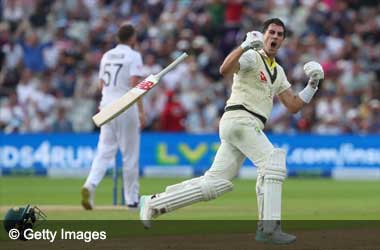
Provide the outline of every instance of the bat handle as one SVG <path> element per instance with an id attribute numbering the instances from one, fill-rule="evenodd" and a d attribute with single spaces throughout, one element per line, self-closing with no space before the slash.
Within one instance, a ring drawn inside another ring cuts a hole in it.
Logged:
<path id="1" fill-rule="evenodd" d="M 174 68 L 175 67 L 185 59 L 188 55 L 185 51 L 184 53 L 171 63 L 160 72 L 158 74 L 154 75 L 159 79 L 164 75 Z"/>

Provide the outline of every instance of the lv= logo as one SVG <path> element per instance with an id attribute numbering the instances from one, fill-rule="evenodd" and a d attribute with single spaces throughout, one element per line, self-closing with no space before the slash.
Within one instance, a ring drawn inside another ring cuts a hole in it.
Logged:
<path id="1" fill-rule="evenodd" d="M 154 84 L 153 82 L 149 81 L 143 81 L 139 83 L 136 87 L 140 89 L 147 90 L 149 90 Z"/>

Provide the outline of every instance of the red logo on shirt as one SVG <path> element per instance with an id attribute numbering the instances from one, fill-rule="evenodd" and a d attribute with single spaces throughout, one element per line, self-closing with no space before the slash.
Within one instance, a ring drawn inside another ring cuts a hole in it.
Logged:
<path id="1" fill-rule="evenodd" d="M 137 88 L 145 90 L 149 90 L 154 84 L 153 82 L 144 80 L 145 81 L 140 82 L 136 87 Z"/>
<path id="2" fill-rule="evenodd" d="M 260 72 L 260 76 L 259 76 L 261 81 L 263 82 L 267 82 L 267 80 L 264 73 L 261 71 Z"/>

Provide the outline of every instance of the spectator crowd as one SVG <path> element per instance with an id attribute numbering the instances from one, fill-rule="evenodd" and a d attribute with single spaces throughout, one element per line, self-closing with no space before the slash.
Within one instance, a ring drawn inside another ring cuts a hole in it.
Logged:
<path id="1" fill-rule="evenodd" d="M 308 81 L 303 72 L 303 64 L 312 59 L 321 63 L 325 72 L 325 79 L 312 103 L 295 115 L 289 114 L 276 98 L 273 111 L 266 128 L 274 133 L 303 133 L 332 134 L 351 133 L 360 134 L 380 132 L 380 5 L 377 1 L 349 0 L 192 0 L 66 0 L 0 0 L 0 129 L 4 132 L 90 132 L 95 130 L 91 117 L 97 110 L 101 95 L 97 83 L 99 62 L 102 54 L 116 44 L 115 36 L 120 23 L 128 21 L 136 27 L 138 34 L 138 43 L 136 47 L 142 54 L 144 63 L 143 73 L 147 76 L 160 70 L 185 50 L 192 56 L 165 76 L 157 87 L 143 98 L 147 120 L 146 131 L 184 131 L 192 133 L 202 133 L 217 132 L 219 120 L 230 91 L 231 79 L 221 77 L 218 70 L 225 56 L 244 39 L 246 32 L 261 29 L 262 22 L 271 17 L 280 17 L 287 26 L 289 33 L 276 60 L 283 66 L 294 91 L 300 91 Z"/>

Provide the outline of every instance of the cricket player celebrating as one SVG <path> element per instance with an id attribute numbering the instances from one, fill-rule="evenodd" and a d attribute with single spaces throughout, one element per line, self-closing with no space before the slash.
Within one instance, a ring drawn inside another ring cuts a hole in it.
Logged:
<path id="1" fill-rule="evenodd" d="M 139 102 L 113 120 L 101 127 L 96 157 L 93 161 L 90 173 L 81 191 L 82 197 L 82 206 L 86 209 L 92 209 L 94 205 L 94 197 L 96 188 L 104 176 L 108 167 L 115 163 L 115 156 L 119 148 L 121 150 L 123 167 L 123 172 L 124 198 L 129 208 L 137 208 L 139 200 L 139 168 L 138 164 L 140 141 L 140 126 L 144 125 L 144 116 L 142 102 Z M 128 24 L 123 24 L 118 31 L 118 35 L 119 44 L 114 48 L 106 52 L 101 59 L 99 75 L 100 83 L 102 90 L 102 97 L 100 105 L 100 109 L 118 99 L 130 89 L 138 84 L 140 80 L 143 65 L 140 53 L 133 49 L 136 39 L 136 33 L 134 27 Z"/>
<path id="2" fill-rule="evenodd" d="M 291 113 L 296 113 L 306 104 L 310 102 L 317 90 L 319 82 L 323 79 L 324 73 L 321 65 L 316 62 L 310 62 L 304 65 L 305 74 L 310 78 L 307 85 L 298 95 L 293 92 L 282 67 L 276 63 L 275 56 L 286 36 L 286 27 L 280 19 L 275 18 L 265 21 L 263 29 L 263 34 L 257 31 L 247 33 L 245 41 L 227 56 L 220 68 L 220 73 L 224 76 L 234 73 L 231 95 L 227 102 L 224 114 L 220 122 L 219 132 L 221 143 L 211 167 L 204 175 L 166 188 L 165 192 L 149 196 L 143 196 L 140 200 L 140 218 L 146 228 L 150 227 L 152 218 L 196 202 L 214 199 L 233 189 L 232 181 L 247 156 L 258 168 L 258 175 L 256 187 L 258 206 L 259 221 L 256 236 L 256 241 L 280 244 L 288 244 L 295 241 L 296 237 L 282 231 L 280 223 L 281 217 L 281 206 L 282 184 L 286 177 L 286 153 L 283 149 L 275 148 L 262 131 L 272 109 L 274 95 L 278 96 L 281 101 Z"/>

